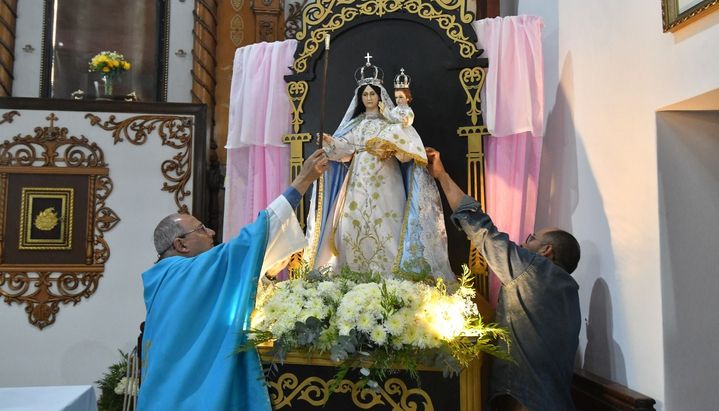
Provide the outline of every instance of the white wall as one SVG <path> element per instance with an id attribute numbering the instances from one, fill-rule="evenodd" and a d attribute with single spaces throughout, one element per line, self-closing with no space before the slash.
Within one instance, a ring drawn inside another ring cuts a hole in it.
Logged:
<path id="1" fill-rule="evenodd" d="M 44 1 L 18 1 L 13 90 L 13 97 L 38 97 L 40 93 L 40 86 L 42 47 L 43 36 L 42 32 Z M 191 102 L 191 92 L 192 82 L 191 75 L 192 61 L 191 52 L 193 44 L 192 33 L 194 0 L 170 0 L 170 21 L 169 58 L 167 102 Z M 35 51 L 27 52 L 23 50 L 26 44 L 33 47 Z M 175 54 L 181 48 L 186 54 L 183 58 Z"/>
<path id="2" fill-rule="evenodd" d="M 154 132 L 142 148 L 128 143 L 113 144 L 109 133 L 88 125 L 83 112 L 57 113 L 60 118 L 58 125 L 68 127 L 73 135 L 84 135 L 102 146 L 111 169 L 111 176 L 115 185 L 107 203 L 121 218 L 121 222 L 104 236 L 110 247 L 111 255 L 96 293 L 76 306 L 62 305 L 55 324 L 41 331 L 29 324 L 23 306 L 3 304 L 0 314 L 3 348 L 0 352 L 0 386 L 19 386 L 89 384 L 100 378 L 109 365 L 119 360 L 118 348 L 128 352 L 135 344 L 139 331 L 138 327 L 145 315 L 140 274 L 154 262 L 155 254 L 152 249 L 151 230 L 162 217 L 176 210 L 172 194 L 160 191 L 163 181 L 157 162 L 170 157 L 168 146 L 162 146 Z M 40 92 L 40 64 L 42 49 L 43 1 L 19 1 L 18 5 L 13 92 L 14 97 L 38 97 Z M 191 102 L 192 29 L 194 0 L 171 0 L 170 44 L 169 49 L 168 102 Z M 46 123 L 47 112 L 24 111 L 12 124 L 6 123 L 0 129 L 3 141 L 17 134 L 31 134 L 35 126 Z M 184 58 L 174 54 L 179 48 L 187 53 Z M 116 113 L 119 120 L 132 114 Z M 30 52 L 22 51 L 27 44 L 35 50 Z M 191 207 L 191 196 L 186 202 Z"/>
<path id="3" fill-rule="evenodd" d="M 113 190 L 106 203 L 122 220 L 104 236 L 110 248 L 110 257 L 95 294 L 76 305 L 61 305 L 55 323 L 41 330 L 29 324 L 24 306 L 3 304 L 0 310 L 0 328 L 2 332 L 2 348 L 0 352 L 0 386 L 25 386 L 90 384 L 101 377 L 109 365 L 120 360 L 118 349 L 128 352 L 135 345 L 139 331 L 139 325 L 144 319 L 143 289 L 140 274 L 155 262 L 156 256 L 152 244 L 152 230 L 161 218 L 177 210 L 172 194 L 160 190 L 165 181 L 160 172 L 160 162 L 176 154 L 177 150 L 162 145 L 156 131 L 151 133 L 143 147 L 124 142 L 113 144 L 112 133 L 90 125 L 83 111 L 71 112 L 54 111 L 59 119 L 55 124 L 60 127 L 67 127 L 71 136 L 83 135 L 103 149 L 113 183 Z M 48 111 L 20 110 L 21 115 L 0 128 L 4 141 L 7 136 L 34 134 L 34 128 L 47 126 Z M 115 114 L 119 121 L 133 115 L 129 113 L 95 113 L 106 121 L 110 114 Z M 191 208 L 192 199 L 188 198 L 187 203 Z"/>
<path id="4" fill-rule="evenodd" d="M 693 112 L 661 112 L 657 116 L 659 187 L 660 236 L 662 254 L 662 285 L 666 387 L 666 409 L 702 410 L 715 408 L 715 395 L 711 385 L 719 367 L 719 356 L 715 354 L 719 342 L 719 318 L 714 309 L 719 289 L 719 257 L 716 238 L 719 228 L 719 111 L 697 111 Z"/>
<path id="5" fill-rule="evenodd" d="M 555 225 L 574 231 L 582 246 L 583 256 L 575 276 L 579 283 L 582 314 L 587 322 L 581 332 L 577 364 L 652 397 L 658 401 L 658 409 L 665 408 L 665 382 L 658 198 L 657 131 L 656 109 L 719 88 L 719 55 L 716 51 L 719 40 L 719 11 L 711 14 L 674 34 L 662 32 L 660 2 L 653 0 L 630 1 L 612 0 L 597 2 L 519 0 L 515 2 L 517 13 L 538 15 L 544 18 L 545 102 L 547 129 L 544 144 L 537 227 Z M 697 383 L 713 381 L 715 374 L 708 370 L 697 370 L 691 378 Z M 502 10 L 513 10 L 511 3 Z"/>

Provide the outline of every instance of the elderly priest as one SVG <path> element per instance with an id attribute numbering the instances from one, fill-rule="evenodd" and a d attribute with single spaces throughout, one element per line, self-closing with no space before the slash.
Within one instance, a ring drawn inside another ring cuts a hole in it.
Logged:
<path id="1" fill-rule="evenodd" d="M 233 351 L 240 342 L 240 331 L 248 327 L 259 277 L 294 252 L 304 247 L 305 239 L 293 211 L 308 188 L 326 169 L 328 160 L 323 151 L 318 150 L 307 159 L 298 176 L 283 194 L 262 211 L 254 222 L 244 227 L 238 235 L 228 242 L 212 247 L 214 233 L 189 214 L 173 214 L 163 219 L 155 229 L 154 240 L 159 257 L 159 261 L 142 275 L 147 314 L 143 343 L 143 371 L 138 410 L 271 410 L 270 403 L 257 351 L 233 355 Z"/>

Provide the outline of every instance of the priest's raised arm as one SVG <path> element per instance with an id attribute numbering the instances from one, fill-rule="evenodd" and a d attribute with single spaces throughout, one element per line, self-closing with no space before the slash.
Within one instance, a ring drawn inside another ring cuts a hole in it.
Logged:
<path id="1" fill-rule="evenodd" d="M 234 348 L 241 343 L 240 331 L 248 328 L 260 275 L 305 245 L 304 235 L 293 212 L 307 189 L 326 169 L 328 160 L 324 152 L 318 149 L 306 161 L 298 176 L 289 187 L 235 237 L 227 242 L 213 247 L 213 232 L 191 215 L 175 213 L 164 218 L 155 229 L 154 241 L 159 257 L 157 263 L 143 274 L 144 296 L 147 312 L 143 339 L 142 380 L 138 401 L 138 410 L 176 409 L 249 410 L 270 410 L 270 404 L 257 351 L 233 355 Z"/>

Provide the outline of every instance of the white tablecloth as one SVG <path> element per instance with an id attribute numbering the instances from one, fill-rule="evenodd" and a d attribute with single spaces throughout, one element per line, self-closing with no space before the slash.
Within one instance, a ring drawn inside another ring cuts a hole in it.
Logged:
<path id="1" fill-rule="evenodd" d="M 69 411 L 97 411 L 97 403 L 94 388 L 90 385 L 80 385 L 76 386 L 53 386 L 31 387 L 18 387 L 0 388 L 0 410 L 5 411 L 52 411 L 56 410 Z"/>

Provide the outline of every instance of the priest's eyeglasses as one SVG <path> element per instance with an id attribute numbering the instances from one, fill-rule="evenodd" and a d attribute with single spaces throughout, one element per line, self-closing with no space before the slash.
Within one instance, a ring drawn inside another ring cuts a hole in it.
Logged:
<path id="1" fill-rule="evenodd" d="M 176 237 L 177 238 L 183 238 L 192 233 L 196 232 L 201 231 L 205 234 L 208 234 L 207 228 L 203 225 L 205 224 L 201 224 L 196 228 Z"/>
<path id="2" fill-rule="evenodd" d="M 175 237 L 170 243 L 159 255 L 160 256 L 164 255 L 165 251 L 166 252 L 172 248 L 174 241 L 174 239 L 180 238 L 184 238 L 192 233 L 201 231 L 203 233 L 207 235 L 208 234 L 208 230 L 204 224 L 200 224 L 197 228 L 193 229 Z"/>

